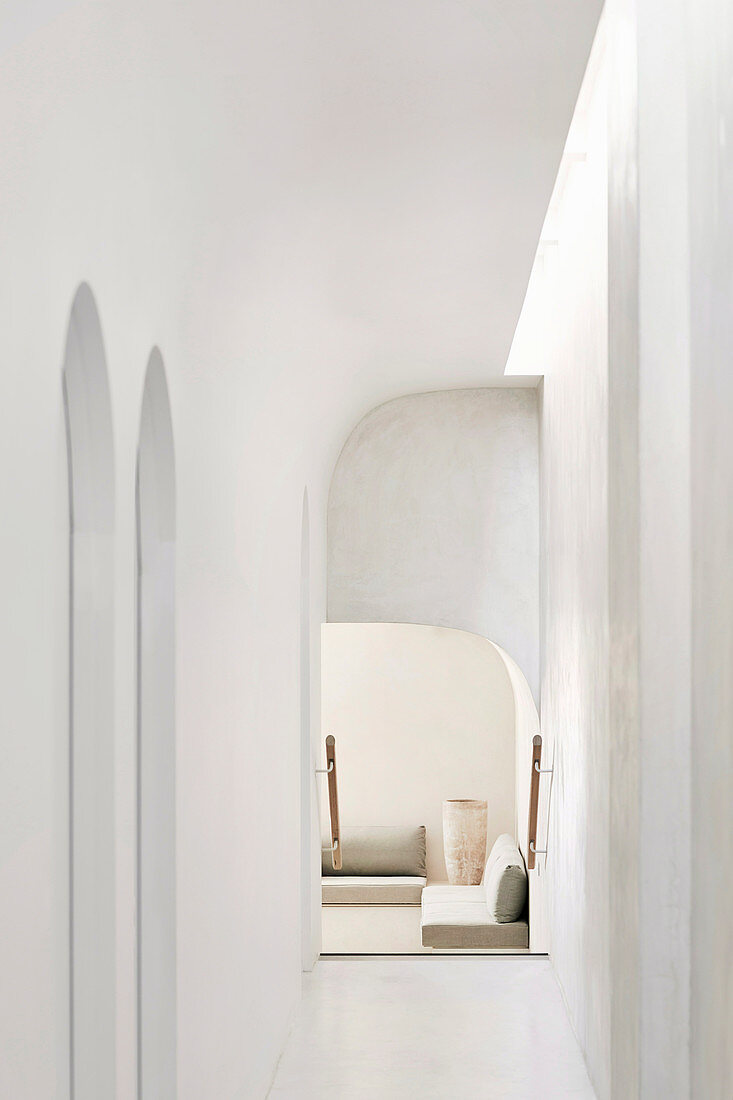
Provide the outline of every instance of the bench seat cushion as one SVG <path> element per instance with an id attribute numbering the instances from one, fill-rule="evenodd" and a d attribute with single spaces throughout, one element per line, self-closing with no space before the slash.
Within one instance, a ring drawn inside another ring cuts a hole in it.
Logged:
<path id="1" fill-rule="evenodd" d="M 323 876 L 322 881 L 322 904 L 327 905 L 406 905 L 419 906 L 426 879 L 418 876 Z"/>
<path id="2" fill-rule="evenodd" d="M 484 887 L 471 887 L 437 885 L 426 887 L 422 894 L 422 943 L 424 947 L 451 949 L 498 949 L 527 948 L 529 944 L 529 932 L 527 922 L 523 920 L 501 923 L 494 921 L 487 907 Z"/>

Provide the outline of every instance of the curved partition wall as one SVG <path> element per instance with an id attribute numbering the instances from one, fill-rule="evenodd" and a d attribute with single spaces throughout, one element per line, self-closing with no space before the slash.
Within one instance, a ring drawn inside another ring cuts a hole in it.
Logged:
<path id="1" fill-rule="evenodd" d="M 540 733 L 540 717 L 528 682 L 522 670 L 507 652 L 493 642 L 491 644 L 503 661 L 511 684 L 514 701 L 515 741 L 515 834 L 518 846 L 526 862 L 528 858 L 528 824 L 534 736 Z M 534 869 L 529 876 L 530 950 L 539 953 L 549 952 L 549 933 L 547 923 L 546 868 L 547 855 L 538 855 Z M 551 780 L 548 775 L 540 785 L 538 816 L 538 848 L 548 848 Z M 543 768 L 551 768 L 553 759 L 553 745 L 544 745 Z"/>
<path id="2" fill-rule="evenodd" d="M 408 394 L 373 409 L 357 424 L 344 444 L 333 473 L 328 504 L 328 622 L 382 622 L 422 624 L 461 629 L 495 640 L 515 657 L 539 699 L 539 483 L 537 393 L 532 389 L 487 388 Z"/>
<path id="3" fill-rule="evenodd" d="M 173 438 L 168 391 L 162 358 L 155 348 L 148 363 L 142 405 L 137 466 L 138 602 L 138 1096 L 158 1100 L 174 1100 L 176 1093 L 177 1020 L 176 1001 L 176 797 L 174 575 L 175 535 L 175 476 Z"/>
<path id="4" fill-rule="evenodd" d="M 97 1100 L 115 1095 L 115 976 L 113 603 L 114 464 L 111 407 L 104 348 L 98 314 L 90 288 L 84 283 L 76 294 L 69 323 L 63 371 L 69 473 L 70 551 L 69 871 L 70 883 L 70 1089 L 73 1100 Z"/>

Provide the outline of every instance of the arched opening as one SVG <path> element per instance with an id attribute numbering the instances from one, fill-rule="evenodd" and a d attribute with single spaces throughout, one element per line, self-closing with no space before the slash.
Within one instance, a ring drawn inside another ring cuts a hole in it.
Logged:
<path id="1" fill-rule="evenodd" d="M 531 389 L 487 388 L 406 395 L 373 409 L 357 425 L 341 450 L 330 486 L 328 510 L 328 623 L 322 628 L 321 709 L 324 732 L 334 736 L 337 767 L 322 807 L 321 836 L 332 839 L 322 856 L 322 950 L 324 954 L 406 954 L 471 951 L 545 953 L 543 906 L 547 776 L 541 802 L 535 786 L 532 756 L 540 719 L 530 686 L 539 687 L 539 478 L 536 394 Z M 500 901 L 506 887 L 511 904 Z"/>
<path id="2" fill-rule="evenodd" d="M 98 313 L 90 287 L 82 283 L 74 299 L 68 329 L 63 370 L 69 480 L 70 551 L 69 556 L 69 700 L 69 884 L 70 1090 L 75 1100 L 90 1100 L 115 1094 L 115 857 L 114 845 L 113 552 L 115 506 L 114 463 L 111 405 L 104 347 Z"/>
<path id="3" fill-rule="evenodd" d="M 140 1098 L 174 1098 L 176 1094 L 176 755 L 175 728 L 175 470 L 171 412 L 163 362 L 159 350 L 153 349 L 148 363 L 142 402 L 136 478 L 137 525 L 138 755 L 138 1089 Z"/>

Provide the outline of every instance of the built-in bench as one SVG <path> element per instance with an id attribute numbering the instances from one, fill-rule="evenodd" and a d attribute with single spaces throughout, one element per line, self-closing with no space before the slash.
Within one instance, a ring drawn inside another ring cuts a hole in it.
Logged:
<path id="1" fill-rule="evenodd" d="M 426 834 L 424 826 L 412 827 L 376 826 L 341 828 L 342 867 L 337 872 L 332 868 L 330 853 L 324 852 L 322 868 L 322 936 L 324 953 L 409 953 L 421 950 L 420 931 L 421 898 L 426 882 Z"/>
<path id="2" fill-rule="evenodd" d="M 477 886 L 430 885 L 422 893 L 421 940 L 423 947 L 436 949 L 477 950 L 504 949 L 527 949 L 529 945 L 529 928 L 527 918 L 527 874 L 523 859 L 512 837 L 503 833 L 495 843 L 487 861 L 482 884 Z"/>
<path id="3" fill-rule="evenodd" d="M 530 944 L 527 911 L 528 881 L 523 859 L 512 837 L 505 833 L 496 840 L 487 862 L 481 886 L 426 885 L 425 828 L 366 827 L 341 830 L 342 868 L 334 872 L 329 853 L 324 853 L 322 872 L 323 949 L 325 953 L 410 953 L 424 951 L 488 951 L 527 950 Z"/>
<path id="4" fill-rule="evenodd" d="M 423 891 L 427 881 L 425 877 L 417 876 L 346 876 L 338 877 L 324 876 L 322 880 L 322 905 L 403 905 L 420 906 Z"/>
<path id="5" fill-rule="evenodd" d="M 330 853 L 324 848 L 322 859 L 322 901 L 324 905 L 420 905 L 422 890 L 426 884 L 426 827 L 362 826 L 341 829 L 341 867 L 337 870 L 333 869 Z"/>

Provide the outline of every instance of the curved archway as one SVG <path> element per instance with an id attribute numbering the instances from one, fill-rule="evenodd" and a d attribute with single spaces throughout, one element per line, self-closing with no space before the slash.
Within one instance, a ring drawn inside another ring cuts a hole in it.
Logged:
<path id="1" fill-rule="evenodd" d="M 526 674 L 535 696 L 539 700 L 539 467 L 537 398 L 535 390 L 490 387 L 406 394 L 368 411 L 345 441 L 333 471 L 328 497 L 328 617 L 331 622 L 397 621 L 458 628 L 496 639 L 513 654 Z"/>
<path id="2" fill-rule="evenodd" d="M 114 841 L 113 546 L 115 509 L 114 454 L 110 395 L 102 333 L 95 301 L 89 286 L 82 283 L 75 296 L 69 322 L 62 373 L 66 423 L 69 476 L 70 587 L 69 654 L 69 880 L 70 1089 L 75 1100 L 114 1095 L 115 1086 L 115 863 Z"/>
<path id="3" fill-rule="evenodd" d="M 176 1097 L 176 791 L 174 598 L 175 594 L 175 464 L 169 396 L 162 356 L 156 347 L 148 360 L 142 401 L 136 477 L 137 533 L 138 749 L 138 893 L 138 1093 L 140 1097 Z"/>

